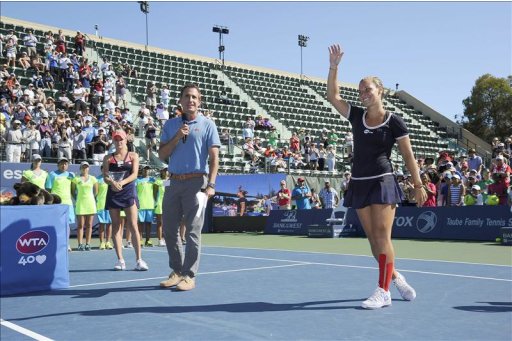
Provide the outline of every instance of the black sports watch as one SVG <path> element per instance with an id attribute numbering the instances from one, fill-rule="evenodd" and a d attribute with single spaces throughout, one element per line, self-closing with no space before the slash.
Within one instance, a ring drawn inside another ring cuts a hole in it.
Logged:
<path id="1" fill-rule="evenodd" d="M 207 185 L 207 187 L 209 187 L 213 189 L 215 189 L 215 183 L 213 183 L 209 182 Z"/>

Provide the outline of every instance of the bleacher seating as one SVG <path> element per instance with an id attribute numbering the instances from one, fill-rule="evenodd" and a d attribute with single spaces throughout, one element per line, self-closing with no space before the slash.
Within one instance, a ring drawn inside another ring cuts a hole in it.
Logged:
<path id="1" fill-rule="evenodd" d="M 93 37 L 87 48 L 94 50 L 101 58 L 107 58 L 113 63 L 127 63 L 138 70 L 138 77 L 125 77 L 132 96 L 132 106 L 144 102 L 146 85 L 153 81 L 160 89 L 162 84 L 167 84 L 171 93 L 171 98 L 177 98 L 181 87 L 186 83 L 192 82 L 198 84 L 202 90 L 205 107 L 213 111 L 219 131 L 228 127 L 240 142 L 241 131 L 247 115 L 254 117 L 258 112 L 243 100 L 212 71 L 221 72 L 262 108 L 264 108 L 272 119 L 279 122 L 291 132 L 301 128 L 308 129 L 313 136 L 319 136 L 323 128 L 333 130 L 343 137 L 350 129 L 349 122 L 318 98 L 326 99 L 326 83 L 264 71 L 258 71 L 257 68 L 234 66 L 227 63 L 223 69 L 209 59 L 189 58 L 162 52 L 149 51 L 119 44 Z M 436 123 L 398 98 L 388 96 L 384 102 L 386 109 L 402 117 L 408 125 L 413 149 L 418 157 L 433 156 L 440 150 L 447 149 L 448 145 L 445 140 L 446 134 Z M 221 172 L 242 172 L 246 163 L 242 157 L 239 147 L 235 156 L 223 151 L 221 155 Z M 340 95 L 346 100 L 356 105 L 360 105 L 357 87 L 340 87 Z M 6 34 L 8 29 L 13 28 L 21 39 L 29 28 L 2 22 L 0 26 L 0 32 Z M 216 101 L 223 91 L 232 99 L 231 104 L 221 104 Z M 29 81 L 18 68 L 17 74 L 25 86 Z M 37 28 L 34 33 L 42 42 L 45 32 Z M 72 45 L 73 37 L 67 36 L 68 47 Z M 258 136 L 266 137 L 264 132 L 256 132 Z M 171 105 L 177 104 L 171 99 Z M 37 47 L 42 49 L 42 43 Z"/>

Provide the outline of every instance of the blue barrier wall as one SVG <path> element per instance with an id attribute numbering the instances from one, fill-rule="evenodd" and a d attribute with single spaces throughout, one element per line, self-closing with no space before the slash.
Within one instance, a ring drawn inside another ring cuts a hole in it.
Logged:
<path id="1" fill-rule="evenodd" d="M 51 205 L 49 206 L 0 206 L 1 221 L 0 226 L 0 255 L 0 278 L 1 288 L 0 295 L 8 295 L 27 292 L 55 289 L 69 288 L 68 255 L 67 247 L 69 234 L 68 221 L 68 205 Z"/>
<path id="2" fill-rule="evenodd" d="M 429 208 L 401 207 L 397 208 L 393 226 L 392 238 L 456 240 L 495 241 L 495 238 L 501 236 L 501 227 L 512 226 L 512 214 L 509 206 L 468 206 L 455 208 L 441 207 Z M 307 235 L 307 226 L 313 224 L 326 225 L 325 220 L 330 217 L 331 210 L 300 210 L 298 211 L 272 211 L 267 221 L 265 233 L 272 234 L 301 235 Z M 347 225 L 349 233 L 344 232 L 345 236 L 365 236 L 356 212 L 350 208 L 347 213 Z"/>

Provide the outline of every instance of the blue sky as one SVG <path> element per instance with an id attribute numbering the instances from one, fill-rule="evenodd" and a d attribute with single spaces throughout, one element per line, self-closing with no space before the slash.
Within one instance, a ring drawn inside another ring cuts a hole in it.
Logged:
<path id="1" fill-rule="evenodd" d="M 366 75 L 378 75 L 387 87 L 394 89 L 396 83 L 403 89 L 449 118 L 463 114 L 462 100 L 468 96 L 477 78 L 486 73 L 505 78 L 512 73 L 512 2 L 506 2 L 150 2 L 149 25 L 149 45 L 214 58 L 218 57 L 218 34 L 212 32 L 212 25 L 228 26 L 230 33 L 224 36 L 225 60 L 300 74 L 300 51 L 296 36 L 301 33 L 310 37 L 307 47 L 303 49 L 303 74 L 325 79 L 328 71 L 328 45 L 339 42 L 345 51 L 340 70 L 340 80 L 355 84 Z M 145 18 L 136 2 L 9 2 L 1 1 L 1 14 L 5 16 L 94 34 L 94 25 L 98 23 L 101 36 L 145 44 Z"/>

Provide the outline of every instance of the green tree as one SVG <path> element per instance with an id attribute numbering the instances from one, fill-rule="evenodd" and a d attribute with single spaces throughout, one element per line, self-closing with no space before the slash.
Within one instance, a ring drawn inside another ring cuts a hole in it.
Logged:
<path id="1" fill-rule="evenodd" d="M 497 137 L 502 140 L 512 133 L 512 89 L 511 84 L 512 80 L 512 76 L 505 78 L 498 78 L 488 74 L 486 74 L 477 79 L 469 97 L 463 100 L 464 110 L 464 116 L 460 123 L 465 128 L 489 143 L 493 137 Z"/>

